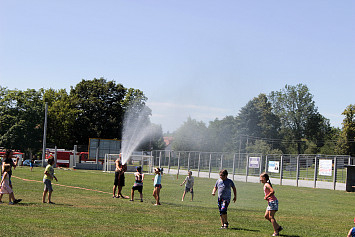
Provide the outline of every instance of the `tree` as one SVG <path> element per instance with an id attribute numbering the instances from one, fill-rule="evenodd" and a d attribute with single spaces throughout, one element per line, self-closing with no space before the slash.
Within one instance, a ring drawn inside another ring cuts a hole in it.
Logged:
<path id="1" fill-rule="evenodd" d="M 265 94 L 260 94 L 259 96 L 254 98 L 247 103 L 240 111 L 236 119 L 236 126 L 240 139 L 243 137 L 265 138 L 272 139 L 278 139 L 279 137 L 280 121 L 279 117 L 274 114 L 272 110 L 272 106 Z M 248 146 L 245 143 L 244 146 Z"/>
<path id="2" fill-rule="evenodd" d="M 52 144 L 62 148 L 68 149 L 72 149 L 75 139 L 73 136 L 75 129 L 75 121 L 80 111 L 75 106 L 74 102 L 68 94 L 65 89 L 56 90 L 52 89 L 47 89 L 49 90 L 45 90 L 43 97 L 43 101 L 48 103 L 48 124 L 47 129 L 47 144 Z"/>
<path id="3" fill-rule="evenodd" d="M 122 106 L 122 102 L 125 96 L 126 90 L 121 84 L 117 84 L 113 81 L 107 81 L 102 78 L 98 79 L 94 78 L 93 80 L 83 80 L 74 87 L 76 88 L 71 88 L 70 95 L 72 101 L 73 99 L 77 116 L 74 125 L 75 129 L 72 135 L 76 138 L 75 143 L 80 144 L 87 144 L 89 138 L 105 138 L 112 139 L 116 138 L 121 139 L 122 125 L 124 110 Z"/>
<path id="4" fill-rule="evenodd" d="M 344 110 L 345 111 L 341 114 L 345 116 L 345 117 L 342 124 L 343 124 L 342 132 L 341 132 L 338 143 L 337 152 L 339 154 L 344 154 L 348 155 L 355 156 L 355 105 L 351 104 Z"/>
<path id="5" fill-rule="evenodd" d="M 235 144 L 237 137 L 236 139 L 237 134 L 236 125 L 236 119 L 232 116 L 227 116 L 221 120 L 215 119 L 216 120 L 210 122 L 208 128 L 208 134 L 209 140 L 208 145 L 212 151 L 221 152 L 226 152 L 230 151 L 231 152 L 236 150 L 236 144 Z"/>
<path id="6" fill-rule="evenodd" d="M 196 120 L 189 117 L 185 123 L 179 128 L 176 131 L 173 136 L 174 138 L 173 148 L 174 150 L 183 151 L 207 151 L 207 144 L 209 140 L 207 137 L 207 128 L 205 124 L 201 121 L 201 122 L 196 121 Z"/>
<path id="7" fill-rule="evenodd" d="M 36 91 L 32 89 L 29 89 L 25 91 L 16 90 L 9 90 L 3 87 L 0 87 L 0 146 L 17 149 L 24 151 L 33 151 L 39 149 L 41 146 L 43 131 L 44 105 L 42 99 L 42 91 Z"/>
<path id="8" fill-rule="evenodd" d="M 318 114 L 317 108 L 313 100 L 313 96 L 306 85 L 299 84 L 295 86 L 286 85 L 285 88 L 279 91 L 274 91 L 270 93 L 269 98 L 272 104 L 273 112 L 280 118 L 281 124 L 281 133 L 285 139 L 297 141 L 297 151 L 299 154 L 303 152 L 301 139 L 305 138 L 309 140 L 314 140 L 314 130 L 322 130 L 326 126 L 326 122 L 324 118 Z M 306 130 L 313 127 L 314 122 L 317 126 L 310 132 Z"/>

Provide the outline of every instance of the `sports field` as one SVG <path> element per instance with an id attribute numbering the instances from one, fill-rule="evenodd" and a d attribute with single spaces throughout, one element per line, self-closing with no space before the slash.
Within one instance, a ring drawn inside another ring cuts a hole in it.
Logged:
<path id="1" fill-rule="evenodd" d="M 112 199 L 112 189 L 114 174 L 94 171 L 54 169 L 60 186 L 55 185 L 52 199 L 56 204 L 42 204 L 42 198 L 43 186 L 42 182 L 44 168 L 36 167 L 32 173 L 28 167 L 18 167 L 13 173 L 12 181 L 16 198 L 23 198 L 22 202 L 16 205 L 7 205 L 8 196 L 4 195 L 3 199 L 4 203 L 0 205 L 1 220 L 0 229 L 0 236 L 259 236 L 271 236 L 273 232 L 271 224 L 263 218 L 267 203 L 263 199 L 263 193 L 262 184 L 235 182 L 238 193 L 237 202 L 231 204 L 228 211 L 229 229 L 219 229 L 220 222 L 217 204 L 217 197 L 212 197 L 211 192 L 216 180 L 204 178 L 195 178 L 195 197 L 193 202 L 190 201 L 190 193 L 186 194 L 185 201 L 181 201 L 183 187 L 179 186 L 185 177 L 166 174 L 162 177 L 161 206 L 154 206 L 152 175 L 146 175 L 144 183 L 144 203 L 139 202 L 137 190 L 135 196 L 136 200 L 132 203 L 127 199 Z M 343 191 L 338 191 L 274 185 L 280 204 L 276 219 L 285 228 L 279 236 L 346 236 L 348 231 L 352 227 L 355 214 L 355 193 L 347 193 Z M 126 185 L 123 189 L 123 195 L 130 195 L 131 187 L 134 183 L 133 174 L 126 173 Z"/>

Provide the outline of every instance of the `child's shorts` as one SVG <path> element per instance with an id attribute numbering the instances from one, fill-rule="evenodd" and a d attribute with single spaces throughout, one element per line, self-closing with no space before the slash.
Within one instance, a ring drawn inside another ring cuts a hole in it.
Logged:
<path id="1" fill-rule="evenodd" d="M 155 187 L 157 187 L 161 189 L 162 187 L 162 185 L 160 184 L 156 184 Z"/>
<path id="2" fill-rule="evenodd" d="M 186 193 L 189 192 L 193 193 L 193 187 L 192 189 L 190 188 L 185 187 L 185 191 Z"/>
<path id="3" fill-rule="evenodd" d="M 51 182 L 51 180 L 47 179 L 43 179 L 44 187 L 44 191 L 47 191 L 52 192 L 53 190 Z"/>
<path id="4" fill-rule="evenodd" d="M 229 205 L 230 201 L 231 200 L 228 200 L 218 199 L 218 204 L 220 215 L 225 214 L 227 214 L 227 209 Z"/>
<path id="5" fill-rule="evenodd" d="M 274 200 L 276 201 L 272 201 L 268 202 L 267 211 L 278 211 L 278 200 Z"/>
<path id="6" fill-rule="evenodd" d="M 143 187 L 144 186 L 134 186 L 133 185 L 132 190 L 138 190 L 139 193 L 142 193 Z"/>

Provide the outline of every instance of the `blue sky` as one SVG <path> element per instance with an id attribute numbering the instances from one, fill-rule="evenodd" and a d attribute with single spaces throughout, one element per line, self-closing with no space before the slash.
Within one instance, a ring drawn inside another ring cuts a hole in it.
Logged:
<path id="1" fill-rule="evenodd" d="M 208 123 L 216 118 L 221 119 L 229 115 L 235 116 L 247 102 L 261 93 L 267 94 L 281 89 L 286 85 L 304 84 L 308 86 L 320 113 L 329 119 L 333 126 L 340 127 L 344 117 L 340 115 L 348 105 L 355 103 L 355 29 L 355 0 L 334 1 L 322 0 L 273 1 L 209 0 L 99 0 L 58 0 L 54 1 L 40 0 L 0 0 L 0 85 L 13 89 L 41 88 L 68 89 L 81 81 L 103 77 L 125 86 L 142 90 L 148 98 L 148 104 L 153 113 L 152 122 L 162 125 L 164 131 L 174 132 L 188 117 Z"/>

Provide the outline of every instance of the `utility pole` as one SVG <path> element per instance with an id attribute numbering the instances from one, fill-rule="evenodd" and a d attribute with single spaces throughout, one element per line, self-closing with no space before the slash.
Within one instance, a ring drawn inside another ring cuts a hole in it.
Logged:
<path id="1" fill-rule="evenodd" d="M 45 114 L 44 127 L 43 140 L 42 157 L 42 167 L 44 167 L 45 154 L 46 150 L 46 140 L 47 126 L 47 122 L 48 106 L 48 102 L 46 102 L 45 105 Z"/>

